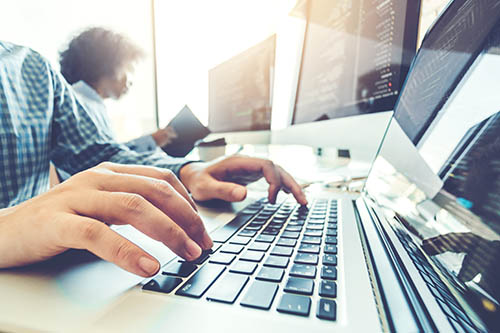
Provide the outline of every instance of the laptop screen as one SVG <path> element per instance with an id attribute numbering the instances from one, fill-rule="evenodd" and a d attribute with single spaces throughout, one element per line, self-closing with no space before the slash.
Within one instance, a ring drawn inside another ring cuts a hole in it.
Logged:
<path id="1" fill-rule="evenodd" d="M 452 325 L 467 330 L 467 325 L 486 328 L 498 328 L 500 313 L 500 2 L 483 0 L 454 0 L 447 8 L 428 33 L 414 61 L 383 142 L 367 182 L 365 190 L 384 210 L 396 234 L 404 238 L 405 244 L 422 254 L 416 260 L 418 266 L 424 261 L 429 263 L 451 291 L 450 296 L 443 296 L 427 268 L 422 268 L 424 280 L 429 277 L 432 293 L 443 302 L 439 303 Z M 454 306 L 467 312 L 467 320 L 461 318 Z"/>

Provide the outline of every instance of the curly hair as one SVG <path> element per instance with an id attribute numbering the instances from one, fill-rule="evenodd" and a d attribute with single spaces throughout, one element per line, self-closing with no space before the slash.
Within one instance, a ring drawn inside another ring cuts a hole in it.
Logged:
<path id="1" fill-rule="evenodd" d="M 124 65 L 144 57 L 144 52 L 124 36 L 114 32 L 98 27 L 94 27 L 83 32 L 71 40 L 67 48 L 60 53 L 60 59 L 61 73 L 70 84 L 72 84 L 81 80 L 92 86 L 99 81 L 102 77 L 114 75 L 119 68 Z"/>

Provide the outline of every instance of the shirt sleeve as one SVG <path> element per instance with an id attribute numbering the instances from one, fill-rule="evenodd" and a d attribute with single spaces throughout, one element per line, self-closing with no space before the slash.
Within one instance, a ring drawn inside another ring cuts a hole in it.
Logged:
<path id="1" fill-rule="evenodd" d="M 145 135 L 125 143 L 125 145 L 131 149 L 132 150 L 139 152 L 145 152 L 152 151 L 156 150 L 157 146 L 157 145 L 152 136 L 150 135 Z"/>
<path id="2" fill-rule="evenodd" d="M 185 159 L 173 158 L 158 150 L 140 153 L 131 150 L 126 145 L 117 143 L 109 129 L 101 128 L 85 107 L 75 95 L 69 85 L 59 73 L 50 68 L 54 98 L 51 138 L 51 159 L 56 167 L 72 174 L 85 170 L 105 161 L 126 164 L 150 165 L 172 170 L 178 177 L 181 167 L 191 162 Z"/>

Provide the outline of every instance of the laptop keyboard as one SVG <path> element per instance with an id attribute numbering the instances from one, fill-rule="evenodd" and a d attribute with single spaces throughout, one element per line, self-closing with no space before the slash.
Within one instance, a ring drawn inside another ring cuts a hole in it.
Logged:
<path id="1" fill-rule="evenodd" d="M 144 290 L 231 304 L 263 310 L 270 310 L 274 304 L 278 312 L 301 316 L 311 316 L 312 301 L 316 302 L 316 317 L 322 320 L 336 321 L 337 275 L 337 204 L 336 200 L 317 199 L 307 206 L 301 206 L 291 200 L 271 205 L 266 199 L 260 199 L 240 211 L 235 218 L 223 227 L 210 234 L 215 244 L 211 250 L 204 251 L 200 258 L 188 263 L 178 256 L 163 267 L 160 274 L 143 286 Z"/>

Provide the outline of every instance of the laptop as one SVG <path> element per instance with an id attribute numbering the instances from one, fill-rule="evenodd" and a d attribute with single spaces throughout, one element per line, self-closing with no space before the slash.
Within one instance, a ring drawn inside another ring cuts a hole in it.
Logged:
<path id="1" fill-rule="evenodd" d="M 360 195 L 343 195 L 316 188 L 308 193 L 310 205 L 300 208 L 292 198 L 283 196 L 273 205 L 263 198 L 253 201 L 233 214 L 230 209 L 218 216 L 206 216 L 206 220 L 218 224 L 211 233 L 215 246 L 192 263 L 168 254 L 160 259 L 164 264 L 157 276 L 136 283 L 130 274 L 117 280 L 95 265 L 113 265 L 100 261 L 84 268 L 59 269 L 56 284 L 50 285 L 69 306 L 60 308 L 58 319 L 66 323 L 76 310 L 86 321 L 85 326 L 69 327 L 94 332 L 197 332 L 380 332 L 491 332 L 500 330 L 500 273 L 498 262 L 500 251 L 500 166 L 499 141 L 500 3 L 486 0 L 454 0 L 429 30 L 413 63 L 365 186 Z M 20 274 L 4 275 L 1 280 L 0 292 L 37 320 L 44 321 L 46 317 L 38 315 L 52 301 L 46 292 L 40 304 L 40 280 L 53 275 L 27 268 L 21 273 L 34 275 L 37 280 L 25 280 L 25 287 L 37 295 L 38 305 L 32 303 L 28 292 L 21 304 L 11 290 Z M 100 305 L 99 296 L 88 302 L 89 295 L 104 294 L 116 289 L 116 285 L 122 285 L 122 291 L 110 302 Z M 87 295 L 70 293 L 75 282 L 90 285 Z M 13 310 L 5 305 L 0 312 L 0 323 L 6 323 Z M 146 240 L 132 237 L 139 244 L 147 244 Z M 93 308 L 99 308 L 99 315 L 91 314 Z"/>

